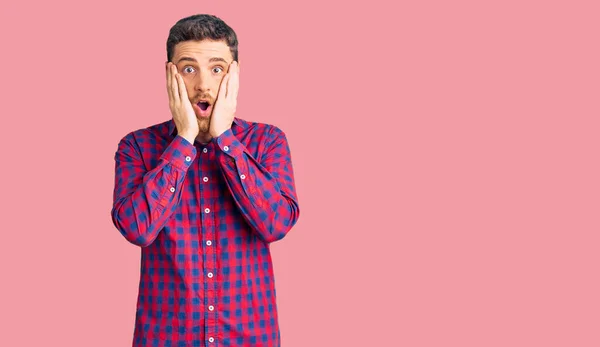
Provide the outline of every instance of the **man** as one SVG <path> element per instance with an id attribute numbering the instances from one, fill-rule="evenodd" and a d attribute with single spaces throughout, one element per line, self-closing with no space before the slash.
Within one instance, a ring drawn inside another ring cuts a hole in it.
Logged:
<path id="1" fill-rule="evenodd" d="M 171 28 L 167 42 L 166 82 L 172 119 L 128 134 L 119 142 L 116 154 L 114 201 L 111 214 L 114 225 L 128 241 L 141 247 L 141 267 L 133 346 L 280 346 L 275 285 L 269 245 L 285 236 L 297 221 L 299 210 L 289 148 L 284 132 L 272 125 L 247 121 L 235 116 L 239 83 L 238 42 L 235 32 L 219 18 L 209 15 L 195 15 L 180 20 Z"/>

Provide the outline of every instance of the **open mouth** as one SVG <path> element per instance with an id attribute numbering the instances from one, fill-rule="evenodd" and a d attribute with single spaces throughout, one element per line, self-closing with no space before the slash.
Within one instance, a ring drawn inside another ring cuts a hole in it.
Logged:
<path id="1" fill-rule="evenodd" d="M 205 101 L 201 101 L 197 103 L 198 107 L 203 111 L 206 111 L 209 107 L 210 106 L 209 102 Z"/>

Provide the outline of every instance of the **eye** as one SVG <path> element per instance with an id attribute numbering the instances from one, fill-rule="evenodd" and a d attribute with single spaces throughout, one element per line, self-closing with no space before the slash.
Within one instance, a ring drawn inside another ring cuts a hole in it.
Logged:
<path id="1" fill-rule="evenodd" d="M 213 67 L 213 72 L 219 74 L 217 73 L 221 73 L 223 70 L 223 68 L 221 67 L 215 67 L 214 69 Z"/>
<path id="2" fill-rule="evenodd" d="M 182 71 L 185 73 L 192 73 L 196 70 L 193 67 L 189 66 L 185 66 Z"/>

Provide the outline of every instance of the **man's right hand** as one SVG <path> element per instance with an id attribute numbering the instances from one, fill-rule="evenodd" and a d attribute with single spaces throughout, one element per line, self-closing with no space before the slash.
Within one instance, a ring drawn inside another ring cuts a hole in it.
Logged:
<path id="1" fill-rule="evenodd" d="M 178 73 L 176 65 L 171 62 L 167 62 L 166 67 L 167 90 L 169 97 L 169 104 L 171 113 L 179 135 L 183 137 L 192 144 L 199 132 L 199 128 L 196 116 L 188 97 L 186 87 L 182 76 Z"/>

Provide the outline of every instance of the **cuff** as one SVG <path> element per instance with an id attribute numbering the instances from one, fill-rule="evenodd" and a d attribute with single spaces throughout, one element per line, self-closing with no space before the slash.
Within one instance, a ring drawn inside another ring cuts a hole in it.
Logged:
<path id="1" fill-rule="evenodd" d="M 229 128 L 220 135 L 214 139 L 222 152 L 234 158 L 240 156 L 244 151 L 244 145 L 237 139 L 233 133 L 231 128 Z"/>
<path id="2" fill-rule="evenodd" d="M 161 160 L 162 159 L 181 169 L 185 171 L 189 168 L 191 164 L 194 160 L 197 152 L 195 146 L 191 144 L 185 139 L 179 135 L 177 135 L 165 150 L 161 156 Z"/>

